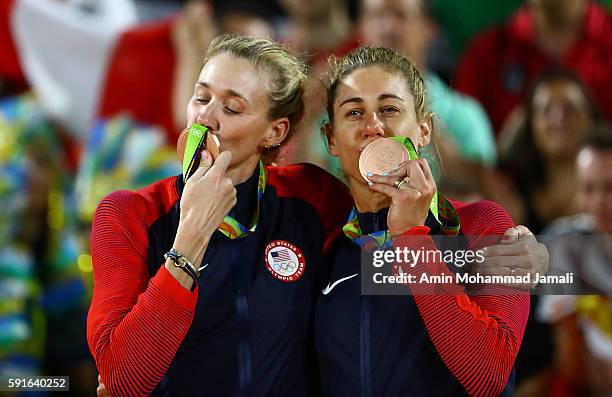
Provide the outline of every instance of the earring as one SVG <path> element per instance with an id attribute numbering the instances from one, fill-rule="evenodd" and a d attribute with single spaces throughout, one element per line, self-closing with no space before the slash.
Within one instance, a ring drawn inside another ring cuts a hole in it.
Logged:
<path id="1" fill-rule="evenodd" d="M 271 146 L 265 145 L 264 144 L 264 149 L 272 149 L 280 147 L 280 144 L 276 143 L 278 144 L 269 145 Z"/>

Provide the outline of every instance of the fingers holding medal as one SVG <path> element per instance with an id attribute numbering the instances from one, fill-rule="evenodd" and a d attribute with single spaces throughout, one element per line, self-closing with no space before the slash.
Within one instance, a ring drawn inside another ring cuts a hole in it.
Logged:
<path id="1" fill-rule="evenodd" d="M 382 193 L 391 198 L 392 202 L 389 208 L 388 223 L 389 230 L 394 234 L 400 234 L 414 226 L 423 224 L 427 216 L 432 198 L 436 191 L 436 184 L 429 166 L 426 160 L 412 155 L 404 144 L 392 138 L 381 138 L 369 144 L 363 151 L 359 160 L 360 172 L 372 190 Z"/>

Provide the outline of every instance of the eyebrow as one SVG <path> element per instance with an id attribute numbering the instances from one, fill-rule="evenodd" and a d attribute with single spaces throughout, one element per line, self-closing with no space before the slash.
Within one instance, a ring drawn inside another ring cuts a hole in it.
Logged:
<path id="1" fill-rule="evenodd" d="M 378 96 L 378 100 L 382 100 L 391 98 L 401 100 L 399 101 L 404 101 L 404 99 L 399 96 L 395 95 L 396 94 L 383 93 Z M 363 103 L 363 99 L 359 97 L 352 97 L 343 101 L 339 106 L 340 107 L 348 103 Z"/>
<path id="2" fill-rule="evenodd" d="M 346 104 L 349 103 L 353 102 L 356 103 L 362 103 L 363 101 L 363 99 L 358 97 L 351 97 L 353 98 L 349 98 L 340 103 L 339 107 L 341 107 Z"/>
<path id="3" fill-rule="evenodd" d="M 226 91 L 225 89 L 225 93 L 231 96 L 239 98 L 243 100 L 248 103 L 250 102 L 244 97 L 244 96 L 237 92 L 231 89 L 227 89 Z M 205 82 L 198 81 L 196 84 L 202 86 L 202 87 L 210 89 L 211 88 L 209 84 Z"/>
<path id="4" fill-rule="evenodd" d="M 382 100 L 391 98 L 393 99 L 397 99 L 401 101 L 403 101 L 405 100 L 401 97 L 397 95 L 385 93 L 386 94 L 383 94 L 379 95 L 378 100 Z"/>

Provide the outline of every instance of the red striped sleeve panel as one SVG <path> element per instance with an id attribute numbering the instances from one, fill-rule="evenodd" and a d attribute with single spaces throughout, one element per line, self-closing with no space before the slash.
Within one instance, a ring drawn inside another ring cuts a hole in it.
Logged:
<path id="1" fill-rule="evenodd" d="M 426 286 L 410 286 L 431 340 L 446 366 L 471 396 L 497 396 L 504 390 L 521 343 L 529 311 L 529 295 L 525 292 L 497 286 L 489 286 L 481 288 L 478 295 L 467 295 L 462 286 L 445 284 L 435 285 L 430 284 Z M 500 236 L 513 224 L 508 214 L 498 204 L 488 201 L 464 205 L 453 201 L 461 220 L 461 227 L 468 240 L 471 249 L 476 249 L 491 243 L 491 236 Z M 432 239 L 427 235 L 429 228 L 421 226 L 412 229 L 396 240 L 395 245 L 412 249 L 437 249 Z M 444 263 L 426 263 L 405 269 L 419 279 L 421 274 L 434 275 L 451 274 Z"/>
<path id="2" fill-rule="evenodd" d="M 87 339 L 102 379 L 108 391 L 114 396 L 145 396 L 150 394 L 165 374 L 191 324 L 197 299 L 198 290 L 191 292 L 183 288 L 162 265 L 154 277 L 150 278 L 147 262 L 148 238 L 148 228 L 162 215 L 167 213 L 179 197 L 172 177 L 165 179 L 138 192 L 118 191 L 110 194 L 98 206 L 93 223 L 91 239 L 91 251 L 94 269 L 94 294 L 87 321 Z"/>

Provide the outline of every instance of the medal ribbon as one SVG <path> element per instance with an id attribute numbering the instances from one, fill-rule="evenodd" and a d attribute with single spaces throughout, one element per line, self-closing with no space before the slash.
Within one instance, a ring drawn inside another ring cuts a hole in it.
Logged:
<path id="1" fill-rule="evenodd" d="M 261 159 L 259 162 L 259 172 L 257 194 L 257 202 L 255 211 L 249 229 L 235 219 L 228 215 L 225 216 L 223 221 L 219 227 L 218 230 L 230 239 L 238 239 L 246 236 L 255 231 L 258 223 L 261 199 L 265 190 L 266 182 L 265 168 Z"/>
<path id="2" fill-rule="evenodd" d="M 363 235 L 358 221 L 356 209 L 354 206 L 343 229 L 344 234 L 356 244 L 368 252 L 374 249 L 389 249 L 392 245 L 392 239 L 388 230 L 378 231 L 365 235 Z M 442 193 L 436 192 L 433 197 L 430 206 L 430 211 L 438 222 L 441 228 L 442 234 L 453 236 L 459 234 L 460 222 L 457 212 Z"/>

